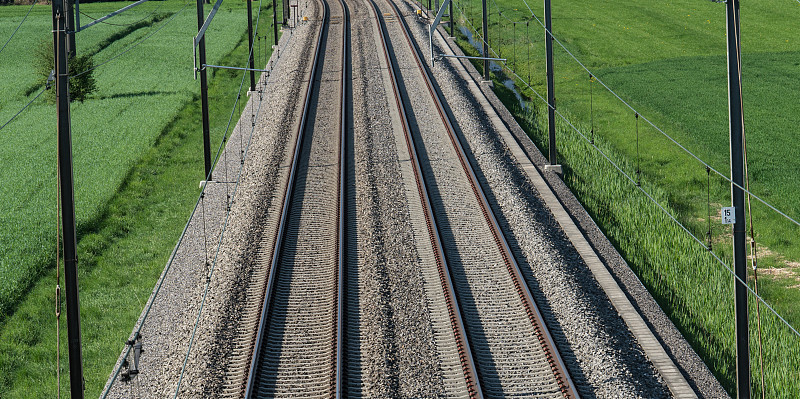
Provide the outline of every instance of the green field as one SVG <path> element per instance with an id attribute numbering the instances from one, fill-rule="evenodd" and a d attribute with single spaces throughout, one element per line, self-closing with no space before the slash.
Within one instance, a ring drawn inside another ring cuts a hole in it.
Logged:
<path id="1" fill-rule="evenodd" d="M 614 0 L 602 2 L 553 2 L 553 32 L 563 44 L 598 77 L 647 118 L 722 173 L 729 174 L 725 5 L 693 0 L 635 3 Z M 732 312 L 732 278 L 709 254 L 566 124 L 558 122 L 559 157 L 567 168 L 564 179 L 730 393 L 735 389 Z M 589 137 L 593 129 L 596 143 L 634 179 L 640 169 L 643 188 L 706 243 L 710 211 L 713 251 L 730 265 L 730 228 L 719 224 L 719 207 L 730 203 L 730 187 L 640 119 L 637 151 L 636 115 L 591 78 L 565 51 L 555 44 L 556 99 L 559 109 Z M 800 41 L 796 34 L 800 25 L 800 4 L 788 1 L 744 2 L 741 7 L 745 127 L 748 139 L 748 161 L 752 191 L 796 219 L 800 216 L 800 181 L 795 179 L 800 161 L 795 155 L 800 146 L 792 137 L 800 121 Z M 796 328 L 800 326 L 800 284 L 798 227 L 753 201 L 753 217 L 759 249 L 759 288 L 762 295 Z M 492 47 L 542 95 L 546 94 L 544 33 L 521 0 L 489 0 L 489 40 Z M 800 340 L 762 306 L 767 397 L 796 397 L 800 390 Z M 546 154 L 546 118 L 542 119 L 543 104 L 530 89 L 521 90 L 535 108 L 532 114 L 518 109 L 515 114 Z M 754 392 L 761 393 L 755 306 L 751 306 Z M 480 26 L 480 2 L 459 0 L 455 4 L 469 16 L 459 20 L 465 27 Z M 512 110 L 517 102 L 513 94 L 497 83 L 496 90 Z M 542 19 L 542 4 L 528 1 L 535 14 Z M 476 54 L 462 35 L 461 47 Z M 496 75 L 499 84 L 511 73 Z"/>
<path id="2" fill-rule="evenodd" d="M 116 25 L 99 24 L 77 35 L 77 52 L 92 53 L 97 65 L 130 48 L 129 52 L 95 70 L 99 91 L 83 103 L 72 103 L 73 146 L 79 243 L 78 247 L 84 365 L 88 397 L 98 395 L 184 225 L 199 194 L 196 184 L 203 176 L 199 105 L 199 83 L 193 80 L 191 39 L 197 30 L 194 3 L 184 9 L 184 1 L 150 2 L 108 20 Z M 54 312 L 56 203 L 55 192 L 55 106 L 40 98 L 2 131 L 0 184 L 0 277 L 0 397 L 55 397 L 55 321 Z M 32 63 L 33 47 L 43 40 L 52 40 L 50 7 L 38 4 L 0 57 L 0 92 L 0 126 L 38 93 Z M 243 66 L 247 57 L 246 16 L 244 3 L 224 3 L 207 33 L 208 62 Z M 210 80 L 212 148 L 219 145 L 241 81 L 241 71 L 211 71 Z M 0 6 L 0 41 L 5 42 L 27 11 L 28 6 Z M 81 10 L 96 18 L 119 8 L 123 3 L 95 3 L 81 6 Z M 65 319 L 62 315 L 61 345 L 62 393 L 68 392 Z M 265 1 L 258 36 L 271 35 L 271 11 Z M 259 49 L 256 53 L 262 66 L 272 49 Z"/>
<path id="3" fill-rule="evenodd" d="M 103 206 L 117 190 L 131 167 L 154 142 L 156 138 L 177 112 L 196 92 L 198 82 L 192 81 L 192 51 L 189 45 L 176 47 L 174 43 L 188 43 L 194 29 L 192 8 L 187 8 L 151 39 L 147 40 L 127 54 L 95 70 L 98 91 L 92 99 L 72 105 L 76 214 L 79 232 L 85 229 L 99 216 Z M 0 145 L 0 182 L 2 226 L 15 226 L 0 230 L 0 274 L 5 277 L 0 284 L 0 315 L 12 314 L 13 305 L 54 258 L 56 202 L 55 191 L 55 107 L 40 99 L 2 131 L 3 139 Z M 0 84 L 2 93 L 0 119 L 4 123 L 34 96 L 28 95 L 37 78 L 33 72 L 33 49 L 45 40 L 51 40 L 52 19 L 49 6 L 37 6 L 2 55 L 0 74 L 5 77 Z M 133 25 L 139 29 L 99 24 L 79 34 L 77 40 L 78 51 L 94 54 L 95 63 L 100 63 L 114 56 L 168 20 L 158 23 Z M 220 23 L 214 26 L 208 48 L 210 62 L 217 61 L 239 41 L 241 32 L 224 32 L 224 23 L 231 24 L 239 15 L 229 11 L 218 14 Z M 160 4 L 155 2 L 108 20 L 116 25 L 138 21 Z M 26 11 L 26 6 L 2 7 L 3 22 L 0 37 L 9 37 L 20 19 L 7 16 L 7 10 Z M 184 4 L 175 1 L 161 6 L 158 12 L 144 21 L 173 16 Z M 116 9 L 118 3 L 88 5 L 80 9 L 91 15 L 101 16 Z"/>

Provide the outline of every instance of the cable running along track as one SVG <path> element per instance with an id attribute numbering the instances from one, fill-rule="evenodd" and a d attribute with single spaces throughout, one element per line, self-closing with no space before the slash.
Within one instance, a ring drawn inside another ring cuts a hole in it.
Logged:
<path id="1" fill-rule="evenodd" d="M 380 22 L 384 56 L 388 64 L 396 104 L 400 113 L 407 144 L 414 166 L 415 179 L 424 211 L 430 239 L 436 254 L 437 266 L 446 300 L 469 397 L 503 397 L 509 395 L 532 395 L 538 397 L 556 397 L 575 398 L 579 397 L 508 245 L 455 131 L 428 69 L 422 62 L 420 52 L 410 35 L 405 16 L 391 0 L 386 0 L 391 7 L 420 74 L 451 145 L 450 152 L 460 165 L 462 180 L 468 181 L 468 185 L 480 210 L 478 217 L 490 232 L 494 246 L 493 250 L 501 259 L 485 256 L 473 264 L 463 255 L 464 246 L 453 242 L 458 240 L 459 234 L 454 227 L 463 213 L 446 204 L 449 182 L 440 182 L 441 176 L 435 174 L 437 156 L 428 146 L 423 131 L 417 133 L 421 136 L 416 141 L 409 126 L 407 110 L 397 82 L 400 78 L 395 70 L 387 44 L 388 28 L 385 21 L 379 17 L 376 2 L 371 3 Z M 481 295 L 480 281 L 487 279 L 486 273 L 496 261 L 503 264 L 507 277 L 504 281 L 494 280 L 493 294 Z M 424 182 L 430 179 L 438 191 L 432 194 Z M 412 93 L 406 96 L 413 109 Z M 527 357 L 516 357 L 521 353 L 531 354 Z M 414 75 L 402 68 L 403 74 Z M 479 252 L 479 248 L 469 248 L 473 252 Z M 423 158 L 418 157 L 418 152 L 424 152 Z M 448 259 L 452 259 L 452 267 L 448 265 Z M 445 221 L 437 226 L 437 220 Z M 455 215 L 445 213 L 462 213 Z"/>
<path id="2" fill-rule="evenodd" d="M 269 270 L 259 324 L 247 379 L 245 397 L 341 397 L 343 275 L 344 237 L 344 135 L 347 130 L 345 99 L 349 85 L 349 19 L 347 5 L 341 0 L 332 8 L 323 0 L 323 14 L 300 122 L 278 229 L 273 247 Z"/>

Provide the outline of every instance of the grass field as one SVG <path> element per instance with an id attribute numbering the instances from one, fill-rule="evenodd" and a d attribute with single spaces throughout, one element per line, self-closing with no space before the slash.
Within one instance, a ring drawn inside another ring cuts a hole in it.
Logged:
<path id="1" fill-rule="evenodd" d="M 198 85 L 193 79 L 190 40 L 196 30 L 196 15 L 193 5 L 180 12 L 185 3 L 171 0 L 146 5 L 108 20 L 116 24 L 136 23 L 132 26 L 97 25 L 78 35 L 78 50 L 95 53 L 95 64 L 104 62 L 165 24 L 162 29 L 123 56 L 95 70 L 99 88 L 93 99 L 72 105 L 73 144 L 79 241 L 78 246 L 84 361 L 87 395 L 97 397 L 180 233 L 199 193 L 196 184 L 203 174 Z M 2 229 L 0 233 L 0 392 L 0 397 L 53 397 L 55 392 L 55 319 L 54 315 L 55 253 L 55 106 L 37 101 L 0 133 L 5 138 L 0 145 L 0 186 Z M 36 78 L 15 71 L 30 71 L 29 47 L 49 37 L 51 18 L 49 6 L 37 6 L 0 58 L 0 73 L 13 78 L 1 80 L 0 117 L 3 124 L 34 95 L 26 95 Z M 208 31 L 209 62 L 243 66 L 247 57 L 246 15 L 244 3 L 225 3 Z M 212 147 L 218 146 L 241 80 L 241 71 L 211 72 L 210 79 Z M 0 7 L 0 38 L 5 41 L 27 10 L 27 6 Z M 65 320 L 62 316 L 62 394 L 68 391 Z M 82 5 L 85 13 L 98 17 L 118 8 L 120 3 Z M 271 34 L 271 13 L 265 2 L 258 35 Z M 260 49 L 261 63 L 272 50 Z"/>
<path id="2" fill-rule="evenodd" d="M 722 173 L 729 174 L 725 10 L 723 5 L 693 0 L 635 3 L 614 0 L 602 2 L 553 2 L 553 31 L 563 44 L 597 76 L 646 117 Z M 729 392 L 733 392 L 732 277 L 707 255 L 704 249 L 664 215 L 569 127 L 559 123 L 559 154 L 567 169 L 564 178 Z M 607 92 L 555 44 L 556 97 L 558 108 L 588 136 L 594 131 L 595 141 L 634 178 L 640 169 L 643 187 L 695 234 L 706 242 L 710 208 L 713 250 L 730 264 L 730 227 L 719 225 L 718 208 L 730 202 L 730 185 L 716 177 L 640 119 L 638 144 L 635 114 Z M 800 19 L 800 4 L 776 0 L 741 4 L 745 128 L 748 134 L 748 160 L 752 190 L 796 219 L 800 216 L 800 182 L 796 178 L 800 145 L 792 138 L 800 119 L 800 42 L 796 35 Z M 754 201 L 753 216 L 759 248 L 759 286 L 761 294 L 797 328 L 800 324 L 800 284 L 798 228 Z M 489 42 L 540 94 L 545 95 L 544 33 L 521 0 L 489 0 Z M 799 392 L 798 338 L 776 322 L 762 306 L 768 397 L 796 397 Z M 533 115 L 519 110 L 516 115 L 544 151 L 548 143 L 542 132 L 548 121 L 541 119 L 542 104 L 531 90 L 521 92 L 540 106 Z M 455 3 L 469 15 L 460 22 L 467 27 L 480 26 L 480 2 L 459 0 Z M 754 392 L 760 392 L 755 319 L 751 320 Z M 511 108 L 517 103 L 513 94 L 497 83 L 497 90 Z M 528 1 L 534 13 L 542 19 L 542 4 Z M 462 47 L 475 53 L 462 36 Z"/>
<path id="3" fill-rule="evenodd" d="M 76 214 L 79 231 L 85 230 L 99 215 L 104 205 L 117 190 L 131 167 L 154 142 L 156 138 L 183 105 L 192 99 L 198 84 L 192 78 L 191 47 L 175 45 L 188 42 L 196 28 L 196 15 L 189 6 L 162 30 L 128 53 L 97 69 L 95 73 L 99 89 L 92 99 L 72 105 Z M 0 299 L 0 321 L 13 311 L 13 307 L 30 285 L 51 263 L 55 256 L 55 107 L 40 99 L 1 131 L 4 139 L 0 143 L 0 199 L 2 225 L 15 227 L 0 229 Z M 10 78 L 0 80 L 1 99 L 0 119 L 4 123 L 36 94 L 27 95 L 36 80 L 32 65 L 33 50 L 42 40 L 52 40 L 50 7 L 37 6 L 2 55 L 0 74 Z M 170 1 L 145 5 L 108 20 L 118 25 L 145 20 L 130 27 L 99 24 L 78 34 L 78 51 L 94 54 L 95 64 L 108 60 L 158 28 L 183 7 L 183 2 Z M 210 62 L 219 61 L 241 38 L 243 24 L 235 24 L 241 17 L 241 12 L 233 13 L 229 8 L 218 13 L 218 24 L 210 28 L 208 49 Z M 20 12 L 28 10 L 26 6 L 5 6 L 3 10 L 0 37 L 8 38 L 20 19 L 8 15 L 7 10 Z M 101 16 L 120 5 L 96 3 L 80 8 L 90 15 Z M 239 28 L 231 31 L 226 25 Z M 158 12 L 148 16 L 158 6 Z"/>
<path id="4" fill-rule="evenodd" d="M 553 5 L 553 30 L 563 44 L 601 79 L 644 115 L 721 172 L 729 173 L 726 57 L 724 5 L 685 0 L 655 5 L 624 2 L 561 2 Z M 742 4 L 742 37 L 745 125 L 750 146 L 748 153 L 752 190 L 797 219 L 800 215 L 800 184 L 791 179 L 800 161 L 792 156 L 800 146 L 792 138 L 792 129 L 800 123 L 800 93 L 795 84 L 800 73 L 800 41 L 793 32 L 799 27 L 800 4 L 777 0 Z M 640 122 L 640 149 L 637 157 L 634 113 L 596 83 L 591 87 L 589 75 L 555 44 L 556 95 L 559 109 L 568 111 L 582 121 L 590 121 L 590 101 L 594 106 L 594 131 L 607 139 L 626 156 L 640 161 L 642 171 L 665 187 L 670 203 L 688 215 L 703 215 L 707 212 L 705 168 L 685 155 L 650 127 Z M 521 0 L 499 0 L 490 4 L 490 41 L 504 58 L 541 93 L 545 93 L 543 32 Z M 800 247 L 785 237 L 797 235 L 800 229 L 772 213 L 756 208 L 760 244 L 787 258 L 774 260 L 777 266 L 800 260 Z M 718 178 L 716 184 L 712 181 L 712 203 L 726 202 L 729 188 Z M 479 26 L 480 7 L 464 1 L 461 6 L 476 13 L 475 26 Z M 541 4 L 530 4 L 541 20 Z M 518 21 L 516 29 L 510 21 Z"/>
<path id="5" fill-rule="evenodd" d="M 564 179 L 650 291 L 727 390 L 734 395 L 735 368 L 733 300 L 719 300 L 733 297 L 733 286 L 730 275 L 701 247 L 609 163 L 567 125 L 560 122 L 556 124 L 560 140 L 560 152 L 565 169 Z M 794 335 L 762 306 L 766 391 L 768 397 L 795 397 L 800 391 L 800 382 L 797 371 L 800 366 L 800 345 Z M 514 110 L 516 115 L 537 145 L 544 148 L 547 142 L 546 113 L 539 108 L 533 111 Z M 750 301 L 751 344 L 751 365 L 754 379 L 759 377 L 755 303 Z M 631 176 L 635 175 L 635 165 L 618 153 L 601 137 L 594 142 Z M 641 187 L 662 204 L 667 202 L 667 195 L 659 186 L 644 179 Z M 753 380 L 753 392 L 760 392 L 761 382 Z M 515 100 L 507 92 L 505 96 L 508 104 Z"/>

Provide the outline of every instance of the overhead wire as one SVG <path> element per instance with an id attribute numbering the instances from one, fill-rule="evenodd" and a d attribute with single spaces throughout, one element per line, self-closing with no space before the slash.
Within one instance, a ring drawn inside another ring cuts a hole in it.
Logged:
<path id="1" fill-rule="evenodd" d="M 682 150 L 704 166 L 708 167 L 712 171 L 728 182 L 742 190 L 769 208 L 794 224 L 800 227 L 800 222 L 788 215 L 757 195 L 741 185 L 732 181 L 732 179 L 709 164 L 679 142 L 643 115 L 626 101 L 590 70 L 551 32 L 547 29 L 544 23 L 531 11 L 531 15 L 564 51 L 583 69 L 594 76 L 597 82 L 601 84 L 608 92 L 615 96 L 618 100 L 632 111 L 638 113 L 643 121 L 644 121 Z M 522 0 L 529 10 L 531 9 L 526 0 Z"/>
<path id="2" fill-rule="evenodd" d="M 9 124 L 18 116 L 24 111 L 37 99 L 49 88 L 45 87 L 44 86 L 40 92 L 23 107 L 19 111 L 0 127 L 0 131 L 4 128 Z"/>
<path id="3" fill-rule="evenodd" d="M 215 253 L 207 279 L 197 316 L 184 360 L 182 365 L 180 374 L 174 397 L 178 397 L 183 378 L 191 351 L 192 350 L 199 324 L 211 283 L 210 279 L 215 270 L 225 232 L 226 232 L 230 215 L 230 210 L 228 208 L 219 237 Z M 230 125 L 237 106 L 241 97 L 241 93 L 247 73 L 243 71 L 242 78 L 237 96 L 226 130 L 226 135 L 229 130 Z M 246 158 L 255 130 L 255 124 L 253 123 L 250 130 L 250 136 L 246 147 L 242 159 Z M 235 184 L 233 195 L 235 197 L 240 180 L 244 162 L 240 162 L 238 174 Z M 259 0 L 259 12 L 256 19 L 256 28 L 253 34 L 257 35 L 259 21 L 262 9 L 261 0 Z M 218 149 L 214 164 L 217 163 L 225 141 L 223 140 Z M 253 118 L 260 114 L 263 102 L 259 100 L 258 109 Z M 250 46 L 249 57 L 252 57 L 255 40 L 253 40 L 253 45 Z M 270 76 L 268 73 L 267 80 L 264 84 L 268 83 Z M 288 40 L 284 43 L 284 47 L 288 44 Z"/>
<path id="4" fill-rule="evenodd" d="M 8 44 L 15 35 L 27 18 L 36 2 L 33 2 L 25 15 L 20 23 L 14 31 L 9 38 L 4 44 L 2 48 L 0 48 L 0 54 L 5 49 Z"/>
<path id="5" fill-rule="evenodd" d="M 80 11 L 80 14 L 89 18 L 100 23 L 108 25 L 115 26 L 123 27 L 132 26 L 145 20 L 154 14 L 162 7 L 165 2 L 161 0 L 158 5 L 146 15 L 140 19 L 133 22 L 127 23 L 113 23 L 104 21 L 94 17 L 88 14 L 83 11 Z M 77 31 L 80 32 L 81 30 Z"/>
<path id="6" fill-rule="evenodd" d="M 199 196 L 196 202 L 192 212 L 178 240 L 177 244 L 173 250 L 161 278 L 158 282 L 144 311 L 137 328 L 133 335 L 138 337 L 144 324 L 148 318 L 153 305 L 154 299 L 159 294 L 164 281 L 163 276 L 168 274 L 175 259 L 178 251 L 187 236 L 190 224 L 197 212 L 201 204 L 202 197 Z M 118 364 L 111 378 L 111 383 L 107 384 L 106 388 L 100 398 L 105 399 L 109 394 L 111 388 L 121 372 L 121 366 Z M 242 155 L 242 159 L 246 159 L 251 144 L 255 127 L 253 126 L 250 131 L 250 135 Z M 232 196 L 235 198 L 240 180 L 244 163 L 241 161 Z M 227 211 L 220 236 L 220 243 L 224 236 L 231 213 Z M 210 274 L 214 271 L 219 253 L 220 246 L 219 243 L 212 264 Z M 208 289 L 208 285 L 206 287 L 198 316 L 198 318 L 201 313 Z M 128 345 L 123 354 L 123 358 L 127 357 L 130 353 L 132 346 Z M 289 42 L 287 39 L 284 43 L 282 48 L 277 49 L 276 53 L 280 55 Z M 263 103 L 259 101 L 259 105 L 256 111 L 256 116 L 260 115 Z M 186 360 L 185 358 L 181 373 L 181 379 L 185 370 Z M 264 85 L 269 83 L 271 76 L 267 75 Z M 194 339 L 197 325 L 197 321 L 195 327 L 190 344 Z M 220 151 L 218 149 L 214 164 L 218 160 Z M 262 8 L 260 0 L 259 5 L 259 16 Z M 244 77 L 240 86 L 240 92 L 243 85 Z M 205 192 L 205 185 L 201 194 Z"/>
<path id="7" fill-rule="evenodd" d="M 733 276 L 736 282 L 742 284 L 758 301 L 762 303 L 784 324 L 800 339 L 800 332 L 794 327 L 782 316 L 762 297 L 756 292 L 732 270 L 730 266 L 714 252 L 683 224 L 669 211 L 639 184 L 601 149 L 557 109 L 551 105 L 542 95 L 503 61 L 501 61 L 505 69 L 509 71 L 517 80 L 521 82 L 545 104 L 550 108 L 587 143 L 591 146 L 602 156 L 622 175 L 638 189 L 677 225 L 699 244 L 720 264 Z M 750 194 L 755 198 L 769 207 L 797 224 L 798 223 L 759 198 L 754 194 Z M 459 7 L 459 10 L 476 35 L 480 35 L 466 17 L 463 10 Z M 726 176 L 719 175 L 746 192 L 751 193 L 744 188 L 734 183 Z M 486 44 L 491 52 L 497 55 L 495 50 L 487 42 Z M 697 157 L 710 171 L 714 169 Z M 611 90 L 593 75 L 595 79 L 610 91 Z M 640 115 L 643 120 L 648 121 L 644 116 Z M 649 124 L 659 130 L 657 126 Z M 593 73 L 584 67 L 590 74 Z M 632 110 L 637 111 L 628 105 Z M 554 40 L 558 40 L 553 36 Z"/>
<path id="8" fill-rule="evenodd" d="M 92 71 L 102 66 L 111 62 L 132 50 L 164 28 L 189 6 L 187 2 L 182 9 L 177 11 L 166 21 L 153 31 L 149 33 L 119 53 L 105 61 L 81 72 L 70 76 L 70 79 L 77 77 Z"/>
<path id="9" fill-rule="evenodd" d="M 122 24 L 108 23 L 104 21 L 127 11 L 135 7 L 149 1 L 150 0 L 140 0 L 129 5 L 108 14 L 99 18 L 96 18 L 85 13 L 81 12 L 81 15 L 84 15 L 93 20 L 94 21 L 82 26 L 78 25 L 76 32 L 80 32 L 100 23 L 115 26 L 129 26 L 129 24 Z M 156 8 L 156 10 L 160 8 L 163 4 L 163 0 Z M 155 12 L 154 9 L 151 14 Z M 142 20 L 148 17 L 146 16 Z"/>

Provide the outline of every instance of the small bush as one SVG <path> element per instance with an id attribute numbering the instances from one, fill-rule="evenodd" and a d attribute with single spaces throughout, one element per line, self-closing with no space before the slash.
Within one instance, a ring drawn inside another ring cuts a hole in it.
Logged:
<path id="1" fill-rule="evenodd" d="M 89 70 L 94 67 L 93 59 L 89 54 L 73 57 L 68 60 L 68 67 L 70 74 L 69 87 L 70 101 L 78 101 L 82 102 L 97 90 L 96 81 L 91 71 L 78 75 L 76 74 Z M 44 40 L 40 44 L 35 50 L 34 63 L 34 68 L 39 78 L 37 82 L 38 86 L 40 87 L 46 84 L 47 80 L 54 68 L 54 56 L 53 43 L 49 40 Z M 48 101 L 55 102 L 55 90 L 51 90 L 47 95 Z"/>

